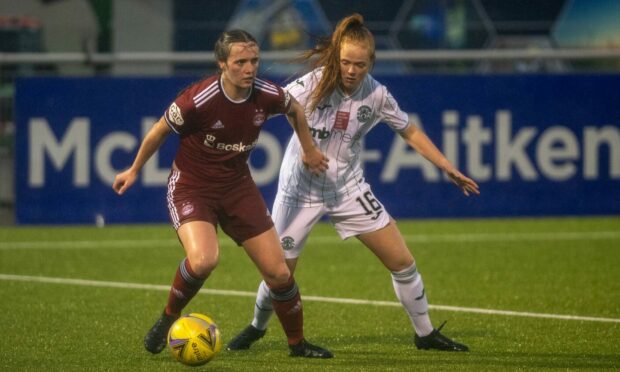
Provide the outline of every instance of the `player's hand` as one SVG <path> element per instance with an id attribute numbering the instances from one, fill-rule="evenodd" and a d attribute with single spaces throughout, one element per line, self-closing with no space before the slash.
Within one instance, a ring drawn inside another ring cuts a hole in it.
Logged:
<path id="1" fill-rule="evenodd" d="M 302 161 L 311 173 L 315 175 L 319 175 L 324 172 L 328 169 L 328 158 L 320 151 L 318 147 L 313 146 L 311 150 L 303 153 L 302 156 Z"/>
<path id="2" fill-rule="evenodd" d="M 130 187 L 134 184 L 137 178 L 137 174 L 130 169 L 128 169 L 116 175 L 112 187 L 115 192 L 119 195 L 121 195 Z"/>
<path id="3" fill-rule="evenodd" d="M 453 170 L 446 171 L 450 179 L 456 186 L 460 188 L 463 193 L 467 196 L 471 194 L 479 195 L 480 193 L 478 184 L 455 169 L 451 169 Z"/>

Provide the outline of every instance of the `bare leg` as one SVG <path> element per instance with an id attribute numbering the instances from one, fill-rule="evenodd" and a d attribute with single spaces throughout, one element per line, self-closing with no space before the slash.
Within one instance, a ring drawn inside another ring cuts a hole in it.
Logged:
<path id="1" fill-rule="evenodd" d="M 161 316 L 145 336 L 144 343 L 147 350 L 152 353 L 160 353 L 165 347 L 167 334 L 171 325 L 180 315 L 182 311 L 200 289 L 206 279 L 218 263 L 219 249 L 215 228 L 212 224 L 202 221 L 193 221 L 182 225 L 177 232 L 186 253 L 186 257 L 178 267 L 170 290 L 166 306 Z"/>

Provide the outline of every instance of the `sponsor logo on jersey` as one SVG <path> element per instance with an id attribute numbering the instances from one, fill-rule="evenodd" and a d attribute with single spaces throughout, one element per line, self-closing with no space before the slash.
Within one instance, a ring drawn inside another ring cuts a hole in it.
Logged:
<path id="1" fill-rule="evenodd" d="M 284 107 L 288 107 L 288 106 L 290 102 L 290 95 L 288 91 L 284 91 Z"/>
<path id="2" fill-rule="evenodd" d="M 324 127 L 320 129 L 314 128 L 309 128 L 310 133 L 312 137 L 317 139 L 322 140 L 332 137 L 333 139 L 341 141 L 347 143 L 358 141 L 362 136 L 362 132 L 358 132 L 354 134 L 351 134 L 343 130 L 336 130 L 335 127 L 332 131 L 326 130 L 328 129 Z"/>
<path id="3" fill-rule="evenodd" d="M 324 127 L 322 129 L 310 128 L 309 129 L 312 137 L 319 139 L 325 139 L 329 137 L 330 135 L 330 131 L 326 130 L 328 129 Z"/>
<path id="4" fill-rule="evenodd" d="M 220 129 L 224 128 L 224 127 L 223 123 L 219 120 L 217 120 L 217 122 L 211 126 L 211 129 Z"/>
<path id="5" fill-rule="evenodd" d="M 370 107 L 366 105 L 363 105 L 358 108 L 357 113 L 357 120 L 362 123 L 364 123 L 368 121 L 371 117 L 372 111 Z"/>
<path id="6" fill-rule="evenodd" d="M 348 112 L 342 111 L 338 111 L 336 114 L 335 120 L 333 128 L 335 130 L 340 130 L 344 131 L 347 129 L 349 120 L 350 113 Z M 359 112 L 358 110 L 358 114 L 359 116 Z"/>
<path id="7" fill-rule="evenodd" d="M 295 248 L 295 242 L 293 238 L 289 236 L 286 236 L 281 239 L 281 245 L 284 250 L 291 250 Z"/>
<path id="8" fill-rule="evenodd" d="M 206 134 L 203 144 L 207 147 L 223 151 L 227 151 L 244 152 L 252 150 L 257 144 L 258 140 L 256 140 L 250 144 L 245 144 L 242 142 L 232 144 L 221 142 L 216 142 L 217 137 L 211 134 Z"/>
<path id="9" fill-rule="evenodd" d="M 327 103 L 326 104 L 318 106 L 317 105 L 317 109 L 322 111 L 323 110 L 327 108 L 331 108 L 332 106 L 331 104 Z"/>
<path id="10" fill-rule="evenodd" d="M 204 145 L 208 147 L 213 148 L 215 147 L 215 143 L 216 138 L 214 135 L 208 134 L 207 134 L 203 143 Z"/>
<path id="11" fill-rule="evenodd" d="M 184 120 L 181 113 L 181 109 L 177 106 L 177 104 L 173 102 L 168 111 L 169 118 L 171 122 L 179 126 L 184 124 Z"/>

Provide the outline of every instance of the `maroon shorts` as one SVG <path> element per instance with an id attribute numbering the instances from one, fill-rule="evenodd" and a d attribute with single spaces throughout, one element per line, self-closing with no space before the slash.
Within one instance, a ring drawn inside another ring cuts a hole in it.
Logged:
<path id="1" fill-rule="evenodd" d="M 240 178 L 233 183 L 223 184 L 218 183 L 210 184 L 202 182 L 198 185 L 196 180 L 190 178 L 178 170 L 172 170 L 168 180 L 168 189 L 167 198 L 170 217 L 175 230 L 184 223 L 192 221 L 206 221 L 216 226 L 220 225 L 223 231 L 228 235 L 239 245 L 246 240 L 256 236 L 268 230 L 274 225 L 265 202 L 253 180 L 249 175 Z"/>

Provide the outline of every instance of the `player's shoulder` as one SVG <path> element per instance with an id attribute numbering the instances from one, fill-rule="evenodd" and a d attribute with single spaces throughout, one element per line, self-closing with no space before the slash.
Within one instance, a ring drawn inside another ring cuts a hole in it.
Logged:
<path id="1" fill-rule="evenodd" d="M 362 96 L 367 98 L 371 97 L 379 101 L 383 101 L 389 94 L 389 91 L 387 87 L 377 80 L 371 75 L 367 74 L 364 79 L 362 83 L 362 87 L 361 92 Z"/>
<path id="2" fill-rule="evenodd" d="M 184 107 L 189 108 L 193 106 L 198 107 L 203 105 L 213 98 L 217 94 L 220 92 L 220 88 L 218 75 L 210 76 L 192 83 L 180 91 L 175 99 L 175 103 Z"/>
<path id="3" fill-rule="evenodd" d="M 292 90 L 290 89 L 301 90 L 312 90 L 317 85 L 321 78 L 323 69 L 324 68 L 320 67 L 308 72 L 303 75 L 296 78 L 292 81 L 286 86 L 286 90 Z"/>
<path id="4" fill-rule="evenodd" d="M 280 91 L 283 89 L 279 85 L 267 79 L 256 77 L 254 81 L 254 88 L 260 93 L 276 96 L 280 97 Z"/>
<path id="5" fill-rule="evenodd" d="M 184 93 L 185 99 L 190 100 L 196 107 L 200 107 L 209 101 L 214 97 L 220 92 L 219 75 L 213 75 L 200 80 L 191 85 Z"/>
<path id="6" fill-rule="evenodd" d="M 387 90 L 386 86 L 374 78 L 371 74 L 367 74 L 364 79 L 364 80 L 362 84 L 367 88 L 372 91 L 379 90 Z"/>

